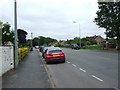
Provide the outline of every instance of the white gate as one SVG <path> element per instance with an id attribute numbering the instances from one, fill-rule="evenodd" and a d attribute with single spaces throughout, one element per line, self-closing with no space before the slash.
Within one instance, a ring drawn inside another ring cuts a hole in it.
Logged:
<path id="1" fill-rule="evenodd" d="M 11 69 L 15 68 L 14 67 L 14 59 L 13 50 L 13 46 L 0 46 L 0 64 L 1 62 L 0 68 L 1 66 L 0 72 L 0 76 L 5 73 Z"/>

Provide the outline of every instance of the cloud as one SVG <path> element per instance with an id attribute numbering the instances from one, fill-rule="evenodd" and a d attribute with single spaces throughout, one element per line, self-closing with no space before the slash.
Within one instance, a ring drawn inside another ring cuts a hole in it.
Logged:
<path id="1" fill-rule="evenodd" d="M 86 37 L 84 36 L 99 34 L 105 37 L 104 30 L 104 29 L 100 30 L 94 22 L 93 24 L 94 19 L 96 16 L 96 12 L 98 9 L 97 1 L 95 0 L 17 0 L 17 6 L 18 24 L 18 28 L 21 28 L 25 30 L 29 33 L 34 32 L 34 37 L 36 36 L 40 36 L 40 35 L 53 37 L 59 40 L 61 39 L 65 39 L 74 38 L 74 37 L 79 35 L 78 33 L 79 29 L 78 28 L 78 24 L 73 24 L 72 21 L 75 21 L 73 20 L 80 22 L 80 26 L 82 37 Z M 3 22 L 9 22 L 11 25 L 13 29 L 14 26 L 14 0 L 1 0 L 0 7 L 3 13 L 0 15 Z M 30 34 L 28 36 L 28 38 L 30 38 Z"/>

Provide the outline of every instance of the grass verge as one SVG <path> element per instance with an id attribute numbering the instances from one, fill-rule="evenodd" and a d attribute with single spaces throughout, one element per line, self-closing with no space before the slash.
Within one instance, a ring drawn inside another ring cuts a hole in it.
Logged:
<path id="1" fill-rule="evenodd" d="M 81 49 L 85 49 L 96 50 L 105 50 L 105 48 L 103 46 L 99 45 L 89 45 L 87 46 L 81 47 Z"/>

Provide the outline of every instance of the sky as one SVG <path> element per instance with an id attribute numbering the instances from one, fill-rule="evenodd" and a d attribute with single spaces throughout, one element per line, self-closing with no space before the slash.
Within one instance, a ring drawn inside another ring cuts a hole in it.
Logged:
<path id="1" fill-rule="evenodd" d="M 83 38 L 84 37 L 89 36 L 100 35 L 105 38 L 105 33 L 104 35 L 105 29 L 101 28 L 98 26 L 93 22 L 95 17 L 97 17 L 96 13 L 98 10 L 98 5 L 97 0 L 17 0 L 17 27 L 18 29 L 22 29 L 26 31 L 28 33 L 27 38 L 31 38 L 31 32 L 33 33 L 33 37 L 42 36 L 54 38 L 58 40 L 63 40 L 72 39 L 79 36 Z M 14 0 L 0 0 L 0 11 L 1 9 L 0 16 L 0 20 L 5 23 L 6 22 L 7 22 L 11 25 L 11 29 L 14 29 Z M 73 21 L 76 21 L 76 23 L 73 23 Z"/>

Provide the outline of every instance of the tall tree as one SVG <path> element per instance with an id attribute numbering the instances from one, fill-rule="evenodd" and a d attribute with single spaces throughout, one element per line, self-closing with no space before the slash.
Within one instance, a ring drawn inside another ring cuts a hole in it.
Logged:
<path id="1" fill-rule="evenodd" d="M 19 29 L 18 30 L 18 42 L 22 44 L 25 43 L 26 43 L 26 35 L 28 34 L 25 30 Z"/>
<path id="2" fill-rule="evenodd" d="M 33 40 L 33 46 L 38 45 L 42 45 L 46 44 L 47 45 L 52 42 L 57 42 L 57 40 L 49 37 L 38 36 L 40 37 L 35 37 Z"/>
<path id="3" fill-rule="evenodd" d="M 7 41 L 11 41 L 13 44 L 14 40 L 14 36 L 13 38 L 14 32 L 10 30 L 10 24 L 9 23 L 5 23 L 3 24 L 2 25 L 2 40 L 3 46 Z"/>
<path id="4" fill-rule="evenodd" d="M 105 35 L 106 33 L 107 37 L 112 38 L 116 38 L 117 40 L 118 50 L 120 50 L 120 1 L 118 2 L 98 2 L 98 7 L 99 9 L 96 14 L 97 14 L 97 18 L 95 18 L 95 21 L 97 25 L 100 25 L 98 26 L 106 29 Z"/>

